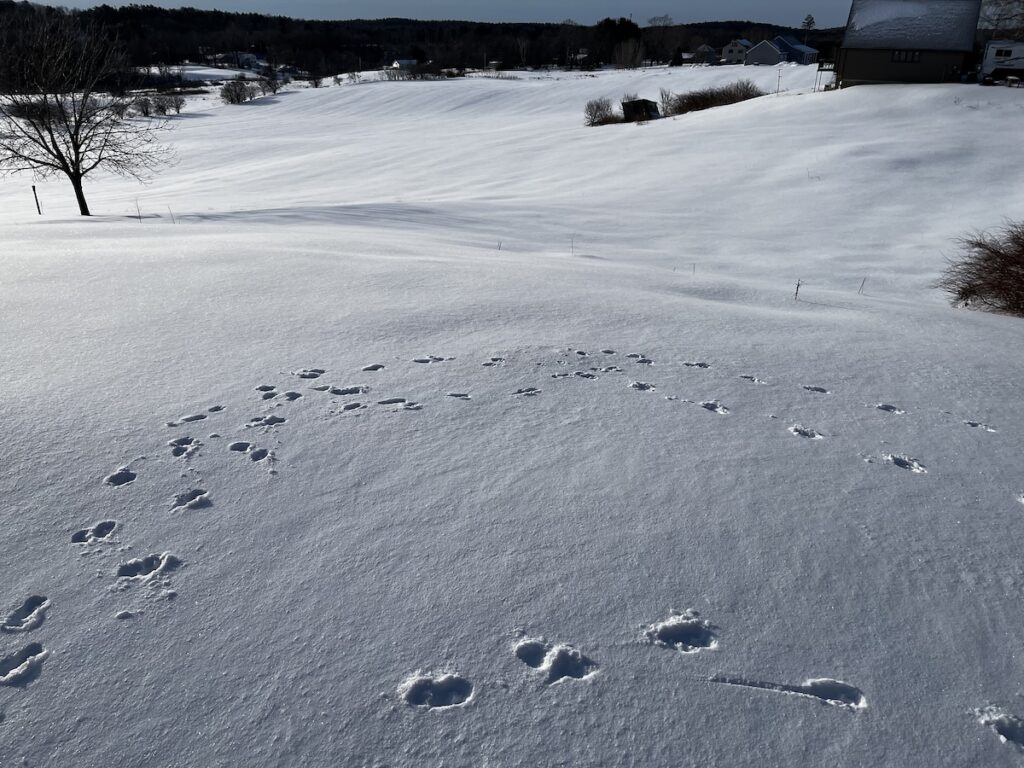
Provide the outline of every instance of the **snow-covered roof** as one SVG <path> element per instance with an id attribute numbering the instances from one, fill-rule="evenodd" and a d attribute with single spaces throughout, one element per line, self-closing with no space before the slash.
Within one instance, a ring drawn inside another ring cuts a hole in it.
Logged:
<path id="1" fill-rule="evenodd" d="M 847 48 L 936 50 L 965 51 L 972 50 L 980 12 L 981 0 L 853 0 L 843 45 Z"/>

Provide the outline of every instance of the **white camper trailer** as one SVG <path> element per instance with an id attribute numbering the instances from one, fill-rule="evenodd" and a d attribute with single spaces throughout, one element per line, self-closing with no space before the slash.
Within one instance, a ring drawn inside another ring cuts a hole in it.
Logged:
<path id="1" fill-rule="evenodd" d="M 1005 80 L 1009 77 L 1024 78 L 1024 41 L 1004 40 L 992 40 L 986 46 L 979 74 L 979 79 L 984 85 Z"/>

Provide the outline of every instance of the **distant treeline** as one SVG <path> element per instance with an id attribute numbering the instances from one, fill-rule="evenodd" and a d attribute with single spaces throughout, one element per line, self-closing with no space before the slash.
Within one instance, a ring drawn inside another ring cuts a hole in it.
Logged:
<path id="1" fill-rule="evenodd" d="M 103 5 L 74 13 L 83 20 L 97 22 L 118 36 L 135 66 L 153 66 L 208 61 L 213 55 L 231 52 L 251 53 L 272 63 L 292 65 L 311 73 L 333 74 L 384 67 L 397 59 L 414 60 L 439 68 L 480 68 L 497 63 L 504 67 L 591 67 L 615 63 L 634 66 L 651 61 L 680 63 L 682 56 L 706 44 L 718 49 L 739 36 L 755 41 L 789 33 L 822 50 L 822 58 L 829 58 L 841 39 L 842 29 L 808 31 L 746 21 L 730 21 L 675 25 L 666 16 L 643 28 L 628 19 L 607 19 L 594 26 L 580 26 L 568 20 L 561 23 L 492 23 L 395 19 L 335 21 L 315 21 L 248 13 L 230 13 L 189 8 L 167 9 L 139 4 L 118 8 Z M 0 21 L 23 13 L 60 13 L 65 11 L 11 0 L 0 0 Z"/>

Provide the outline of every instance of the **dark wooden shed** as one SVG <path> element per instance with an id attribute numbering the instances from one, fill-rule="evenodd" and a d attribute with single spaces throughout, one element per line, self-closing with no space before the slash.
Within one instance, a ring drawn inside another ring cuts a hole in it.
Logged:
<path id="1" fill-rule="evenodd" d="M 636 99 L 622 102 L 623 117 L 626 122 L 635 122 L 653 120 L 660 118 L 659 106 L 656 102 L 646 99 Z"/>

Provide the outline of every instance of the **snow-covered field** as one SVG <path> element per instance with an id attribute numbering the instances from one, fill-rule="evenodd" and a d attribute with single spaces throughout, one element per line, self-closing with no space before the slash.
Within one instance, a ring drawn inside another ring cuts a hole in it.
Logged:
<path id="1" fill-rule="evenodd" d="M 0 348 L 1 358 L 0 766 L 1013 766 L 1022 763 L 1024 700 L 1024 436 L 1022 320 L 951 309 L 931 285 L 962 232 L 1024 216 L 1023 92 L 974 86 L 868 87 L 812 94 L 813 69 L 783 68 L 781 95 L 651 124 L 583 128 L 583 104 L 593 97 L 678 90 L 750 77 L 774 92 L 776 69 L 727 67 L 493 80 L 375 83 L 287 92 L 242 106 L 198 105 L 172 121 L 179 162 L 146 187 L 107 178 L 87 187 L 95 217 L 81 220 L 65 182 L 39 185 L 45 216 L 36 216 L 28 178 L 0 180 Z"/>

